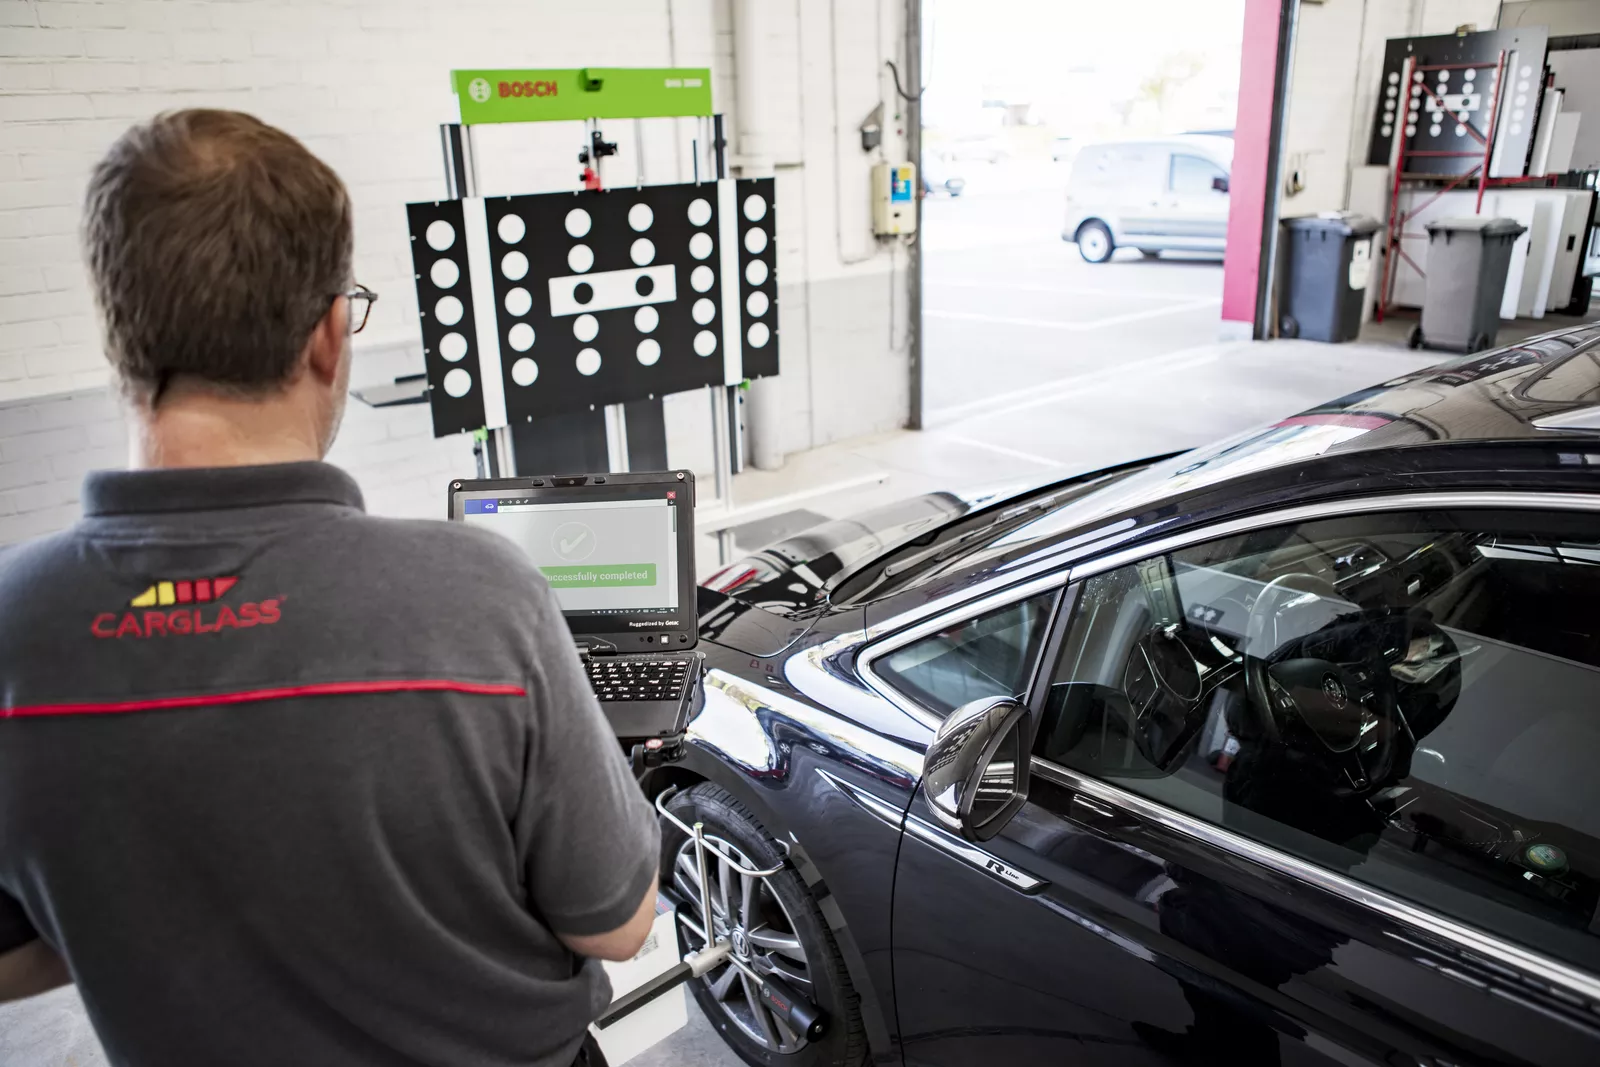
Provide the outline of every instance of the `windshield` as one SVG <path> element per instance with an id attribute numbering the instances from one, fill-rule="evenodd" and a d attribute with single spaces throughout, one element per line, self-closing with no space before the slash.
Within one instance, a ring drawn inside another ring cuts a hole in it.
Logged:
<path id="1" fill-rule="evenodd" d="M 834 606 L 862 602 L 904 589 L 953 562 L 969 559 L 972 553 L 1058 509 L 1095 494 L 1150 467 L 1149 459 L 1099 472 L 985 509 L 901 544 L 859 568 L 841 573 L 828 584 L 828 599 Z"/>

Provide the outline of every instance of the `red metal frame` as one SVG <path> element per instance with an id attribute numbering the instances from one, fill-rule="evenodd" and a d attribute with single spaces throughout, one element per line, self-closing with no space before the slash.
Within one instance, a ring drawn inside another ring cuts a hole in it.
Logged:
<path id="1" fill-rule="evenodd" d="M 1488 64 L 1453 64 L 1418 66 L 1413 56 L 1406 59 L 1400 84 L 1404 89 L 1404 96 L 1397 98 L 1395 130 L 1397 146 L 1394 162 L 1382 288 L 1375 309 L 1375 317 L 1380 323 L 1393 304 L 1397 260 L 1402 259 L 1422 277 L 1426 272 L 1404 251 L 1403 240 L 1426 238 L 1425 234 L 1404 232 L 1406 224 L 1443 195 L 1470 180 L 1477 180 L 1477 195 L 1474 214 L 1481 213 L 1484 190 L 1489 187 L 1551 181 L 1546 176 L 1497 179 L 1489 175 L 1505 74 L 1506 52 L 1501 50 L 1495 68 L 1495 85 L 1490 105 L 1487 134 L 1468 124 L 1463 124 L 1469 134 L 1481 144 L 1481 152 L 1409 151 L 1398 104 L 1405 103 L 1409 112 L 1410 85 L 1420 84 L 1425 95 L 1443 105 L 1439 95 L 1425 81 L 1413 83 L 1413 73 L 1451 70 L 1484 69 Z M 1449 177 L 1422 173 L 1412 174 L 1405 172 L 1408 158 L 1481 157 L 1475 165 L 1461 174 Z M 1400 199 L 1403 181 L 1441 181 L 1446 181 L 1434 194 L 1405 214 L 1400 213 Z"/>

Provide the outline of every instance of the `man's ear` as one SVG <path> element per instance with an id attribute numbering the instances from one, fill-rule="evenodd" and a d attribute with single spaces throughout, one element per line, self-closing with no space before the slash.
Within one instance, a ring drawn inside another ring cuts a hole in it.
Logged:
<path id="1" fill-rule="evenodd" d="M 308 368 L 318 381 L 324 384 L 333 384 L 337 379 L 348 332 L 349 300 L 341 295 L 332 302 L 327 312 L 317 324 L 307 341 L 304 359 Z"/>

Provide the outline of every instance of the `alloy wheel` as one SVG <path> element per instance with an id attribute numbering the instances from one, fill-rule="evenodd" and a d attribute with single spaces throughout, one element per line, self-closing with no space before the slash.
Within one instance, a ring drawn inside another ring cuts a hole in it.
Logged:
<path id="1" fill-rule="evenodd" d="M 813 995 L 811 969 L 789 913 L 767 884 L 767 880 L 746 877 L 712 854 L 707 868 L 715 935 L 730 939 L 735 956 L 760 975 L 777 975 L 807 996 Z M 792 1054 L 808 1043 L 760 1000 L 757 984 L 737 966 L 728 962 L 699 979 L 726 1017 L 748 1037 L 773 1053 Z M 679 847 L 672 872 L 672 885 L 688 904 L 682 913 L 698 928 L 701 887 L 692 838 Z M 706 835 L 706 839 L 751 868 L 760 868 L 738 848 L 720 837 Z M 699 950 L 705 941 L 685 925 L 682 931 L 690 949 Z"/>

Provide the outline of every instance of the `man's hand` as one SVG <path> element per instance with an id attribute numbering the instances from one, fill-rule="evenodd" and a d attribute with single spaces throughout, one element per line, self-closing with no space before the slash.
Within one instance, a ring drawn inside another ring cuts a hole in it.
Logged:
<path id="1" fill-rule="evenodd" d="M 12 950 L 0 954 L 0 1003 L 28 998 L 70 984 L 72 980 L 69 970 L 58 954 L 42 940 L 34 940 Z"/>
<path id="2" fill-rule="evenodd" d="M 578 955 L 616 962 L 622 962 L 633 958 L 643 946 L 654 922 L 658 879 L 652 879 L 649 888 L 634 915 L 623 925 L 611 931 L 595 935 L 577 935 L 557 934 L 560 940 Z"/>

